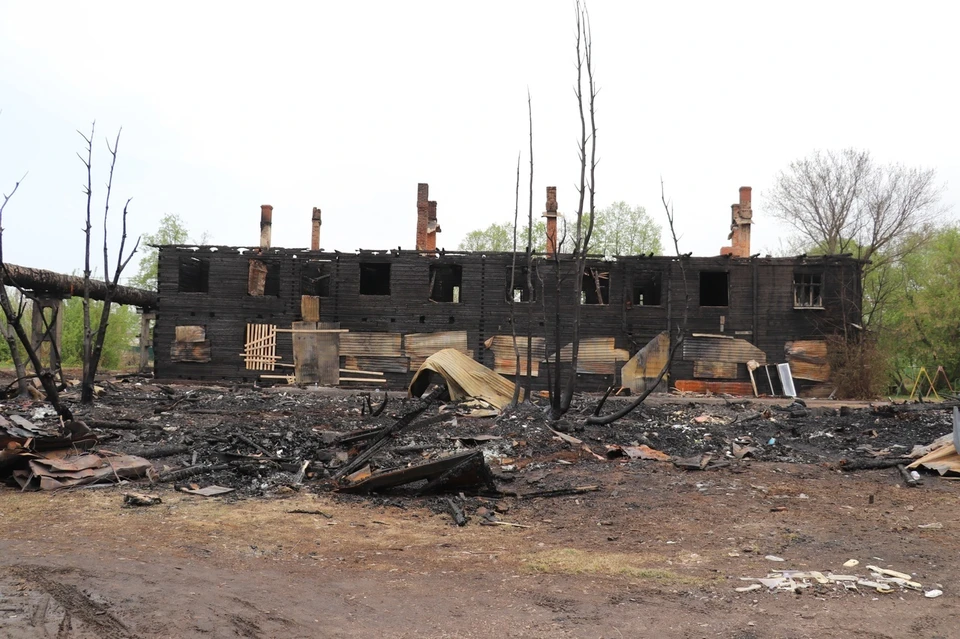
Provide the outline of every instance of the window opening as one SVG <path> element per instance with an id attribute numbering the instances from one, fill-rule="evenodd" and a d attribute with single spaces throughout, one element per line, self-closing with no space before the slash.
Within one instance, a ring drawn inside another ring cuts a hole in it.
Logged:
<path id="1" fill-rule="evenodd" d="M 518 266 L 515 272 L 515 276 L 511 279 L 512 267 L 507 267 L 505 272 L 506 276 L 506 300 L 514 302 L 531 302 L 536 301 L 535 296 L 535 292 L 528 287 L 527 282 L 527 275 L 528 269 L 524 266 Z"/>
<path id="2" fill-rule="evenodd" d="M 459 303 L 462 289 L 462 266 L 453 264 L 430 265 L 430 293 L 429 297 L 430 301 L 436 302 Z"/>
<path id="3" fill-rule="evenodd" d="M 700 273 L 700 306 L 705 306 L 724 307 L 729 305 L 729 274 L 725 271 L 704 271 Z"/>
<path id="4" fill-rule="evenodd" d="M 301 295 L 320 297 L 329 297 L 332 277 L 332 266 L 330 262 L 323 262 L 311 261 L 303 264 L 301 272 Z"/>
<path id="5" fill-rule="evenodd" d="M 390 296 L 390 263 L 360 263 L 360 288 L 359 293 L 362 295 L 369 295 Z"/>
<path id="6" fill-rule="evenodd" d="M 644 272 L 634 275 L 633 285 L 632 304 L 636 306 L 657 306 L 661 305 L 662 280 L 662 273 L 658 272 Z"/>
<path id="7" fill-rule="evenodd" d="M 280 294 L 280 264 L 275 261 L 250 260 L 248 279 L 248 294 L 252 296 L 269 296 L 278 297 Z"/>
<path id="8" fill-rule="evenodd" d="M 606 305 L 609 301 L 609 272 L 593 267 L 585 268 L 582 278 L 581 304 L 592 305 Z"/>
<path id="9" fill-rule="evenodd" d="M 822 274 L 812 274 L 794 273 L 794 306 L 802 308 L 822 308 Z"/>
<path id="10" fill-rule="evenodd" d="M 209 260 L 190 256 L 184 256 L 179 259 L 178 288 L 178 292 L 186 292 L 207 293 L 209 288 Z"/>

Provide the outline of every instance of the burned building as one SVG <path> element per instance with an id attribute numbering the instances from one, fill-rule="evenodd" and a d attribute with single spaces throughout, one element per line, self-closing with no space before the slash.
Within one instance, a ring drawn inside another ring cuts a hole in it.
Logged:
<path id="1" fill-rule="evenodd" d="M 821 383 L 829 380 L 828 338 L 860 320 L 861 264 L 849 256 L 760 257 L 750 254 L 751 190 L 745 186 L 732 210 L 730 244 L 716 257 L 626 256 L 590 258 L 581 274 L 569 254 L 556 254 L 557 189 L 547 189 L 547 254 L 537 254 L 529 279 L 524 258 L 513 268 L 514 254 L 437 251 L 437 203 L 429 199 L 428 185 L 420 184 L 417 199 L 416 249 L 344 252 L 320 250 L 321 210 L 313 209 L 311 249 L 288 249 L 271 247 L 272 207 L 262 206 L 260 246 L 162 246 L 159 252 L 159 309 L 154 335 L 157 377 L 202 380 L 283 380 L 310 383 L 355 383 L 361 379 L 403 388 L 426 358 L 442 348 L 455 348 L 510 378 L 516 371 L 511 319 L 515 322 L 521 356 L 521 374 L 526 374 L 527 335 L 531 335 L 531 368 L 535 387 L 546 388 L 543 361 L 555 358 L 556 300 L 560 289 L 560 364 L 571 362 L 573 278 L 582 278 L 581 333 L 578 368 L 581 389 L 593 390 L 621 384 L 638 390 L 656 376 L 666 355 L 664 332 L 675 332 L 686 314 L 687 339 L 675 356 L 671 384 L 682 389 L 752 393 L 750 369 L 788 362 L 799 385 Z M 758 375 L 756 382 L 766 387 L 767 376 Z"/>

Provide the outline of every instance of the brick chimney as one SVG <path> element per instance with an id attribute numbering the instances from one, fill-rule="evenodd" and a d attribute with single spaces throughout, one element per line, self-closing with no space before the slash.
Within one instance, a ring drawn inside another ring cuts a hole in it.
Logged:
<path id="1" fill-rule="evenodd" d="M 429 195 L 429 186 L 425 183 L 418 183 L 417 206 L 417 220 L 416 243 L 416 250 L 420 251 L 427 250 L 427 237 L 428 231 L 429 205 L 428 201 Z"/>
<path id="2" fill-rule="evenodd" d="M 721 247 L 721 255 L 730 255 L 734 257 L 745 258 L 750 257 L 750 242 L 752 218 L 751 195 L 752 191 L 751 187 L 745 186 L 739 189 L 740 199 L 739 203 L 731 205 L 731 232 L 728 237 L 731 241 L 731 246 Z"/>
<path id="3" fill-rule="evenodd" d="M 320 238 L 321 216 L 321 209 L 314 206 L 312 213 L 312 223 L 311 246 L 311 250 L 316 251 L 320 251 Z"/>
<path id="4" fill-rule="evenodd" d="M 261 205 L 260 240 L 260 249 L 268 249 L 271 245 L 272 215 L 273 207 L 267 204 Z"/>
<path id="5" fill-rule="evenodd" d="M 556 194 L 557 190 L 555 186 L 548 186 L 546 189 L 546 210 L 541 217 L 546 218 L 546 251 L 547 255 L 552 257 L 556 252 L 557 248 L 556 244 L 557 240 L 557 226 L 558 208 Z"/>

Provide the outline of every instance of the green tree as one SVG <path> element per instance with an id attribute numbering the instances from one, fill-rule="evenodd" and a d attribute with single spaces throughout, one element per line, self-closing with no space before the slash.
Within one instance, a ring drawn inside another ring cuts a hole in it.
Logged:
<path id="1" fill-rule="evenodd" d="M 890 298 L 884 320 L 886 329 L 881 337 L 882 346 L 897 370 L 902 371 L 912 367 L 925 366 L 932 375 L 937 365 L 942 365 L 952 380 L 960 379 L 960 226 L 954 225 L 940 229 L 928 236 L 923 236 L 919 247 L 907 253 L 898 263 L 898 267 L 891 275 L 895 293 Z"/>
<path id="2" fill-rule="evenodd" d="M 599 211 L 595 220 L 589 249 L 591 253 L 612 256 L 626 256 L 652 253 L 657 255 L 662 253 L 661 226 L 654 221 L 641 206 L 630 207 L 625 201 L 618 201 Z"/>
<path id="3" fill-rule="evenodd" d="M 510 221 L 501 223 L 494 223 L 484 229 L 480 229 L 469 232 L 459 244 L 458 249 L 463 251 L 512 252 L 513 248 L 513 225 Z M 534 252 L 543 253 L 546 249 L 546 225 L 542 219 L 534 224 L 533 231 Z M 523 232 L 518 233 L 518 251 L 525 251 L 526 226 L 522 228 Z"/>
<path id="4" fill-rule="evenodd" d="M 137 273 L 129 279 L 129 284 L 135 287 L 153 290 L 157 290 L 158 260 L 158 251 L 156 247 L 162 245 L 185 244 L 191 243 L 189 232 L 186 225 L 179 215 L 173 214 L 167 214 L 161 219 L 159 227 L 155 233 L 142 235 L 140 249 L 141 256 Z M 199 241 L 202 244 L 208 240 L 207 233 L 203 233 Z"/>
<path id="5" fill-rule="evenodd" d="M 101 368 L 115 370 L 126 365 L 125 355 L 132 352 L 139 328 L 139 318 L 134 308 L 129 306 L 112 305 L 100 363 Z M 63 366 L 82 366 L 83 346 L 83 333 L 82 298 L 71 298 L 62 302 L 60 311 L 63 315 L 63 326 L 60 351 Z M 92 330 L 98 330 L 103 306 L 103 302 L 90 300 Z"/>

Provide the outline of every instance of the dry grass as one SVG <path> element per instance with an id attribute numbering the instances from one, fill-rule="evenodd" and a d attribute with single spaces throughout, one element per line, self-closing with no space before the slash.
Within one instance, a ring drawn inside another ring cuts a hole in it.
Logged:
<path id="1" fill-rule="evenodd" d="M 589 574 L 605 576 L 617 576 L 666 582 L 687 582 L 692 578 L 682 576 L 671 570 L 649 566 L 654 563 L 665 564 L 665 557 L 653 555 L 591 552 L 569 548 L 552 551 L 539 552 L 529 556 L 522 562 L 528 571 L 555 574 Z"/>

